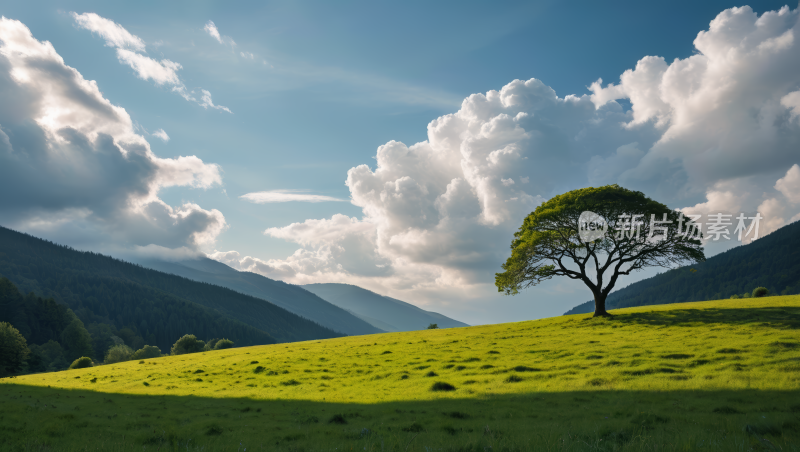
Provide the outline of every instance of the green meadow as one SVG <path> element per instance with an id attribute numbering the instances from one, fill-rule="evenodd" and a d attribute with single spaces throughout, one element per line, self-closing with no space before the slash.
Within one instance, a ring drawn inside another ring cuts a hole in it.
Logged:
<path id="1" fill-rule="evenodd" d="M 800 451 L 800 295 L 678 304 L 616 310 L 612 319 L 575 315 L 517 323 L 353 337 L 252 347 L 166 357 L 0 380 L 0 450 L 60 451 L 99 450 L 278 451 L 612 451 L 771 450 Z"/>

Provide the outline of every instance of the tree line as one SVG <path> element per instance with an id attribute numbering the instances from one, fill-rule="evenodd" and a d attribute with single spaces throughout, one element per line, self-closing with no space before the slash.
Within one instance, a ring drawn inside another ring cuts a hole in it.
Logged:
<path id="1" fill-rule="evenodd" d="M 22 295 L 11 281 L 6 278 L 0 278 L 0 377 L 25 373 L 35 373 L 85 367 L 101 362 L 107 364 L 137 359 L 162 357 L 161 347 L 145 344 L 143 338 L 128 326 L 118 330 L 107 324 L 91 324 L 88 329 L 70 308 L 51 299 L 45 299 L 32 294 Z M 230 348 L 235 344 L 227 338 L 202 341 L 190 333 L 179 338 L 169 349 L 169 354 L 175 355 Z"/>

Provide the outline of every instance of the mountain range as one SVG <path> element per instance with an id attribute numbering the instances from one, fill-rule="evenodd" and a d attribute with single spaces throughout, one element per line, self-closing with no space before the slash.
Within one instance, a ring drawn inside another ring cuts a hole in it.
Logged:
<path id="1" fill-rule="evenodd" d="M 250 272 L 241 272 L 215 260 L 203 257 L 173 262 L 158 260 L 139 260 L 138 263 L 146 267 L 198 281 L 217 285 L 267 301 L 297 315 L 316 322 L 330 329 L 348 335 L 357 335 L 381 333 L 383 329 L 376 327 L 341 308 L 298 286 L 275 280 Z"/>
<path id="2" fill-rule="evenodd" d="M 381 295 L 354 285 L 330 283 L 302 285 L 302 287 L 376 327 L 390 332 L 409 331 L 424 329 L 431 324 L 437 324 L 439 328 L 452 328 L 470 326 L 462 322 L 450 318 L 438 313 L 424 310 L 406 302 Z"/>

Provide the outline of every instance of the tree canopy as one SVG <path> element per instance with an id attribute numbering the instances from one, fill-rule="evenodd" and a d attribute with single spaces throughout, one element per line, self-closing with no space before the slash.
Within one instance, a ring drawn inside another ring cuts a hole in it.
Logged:
<path id="1" fill-rule="evenodd" d="M 10 324 L 6 322 L 0 322 L 0 378 L 19 373 L 23 368 L 26 362 L 29 352 L 26 341 L 20 332 Z"/>
<path id="2" fill-rule="evenodd" d="M 705 260 L 699 232 L 692 233 L 691 223 L 680 213 L 640 193 L 616 185 L 574 190 L 554 197 L 537 207 L 524 221 L 511 244 L 512 254 L 503 265 L 504 272 L 495 274 L 498 291 L 515 295 L 521 289 L 536 285 L 555 276 L 562 276 L 581 281 L 591 290 L 595 301 L 595 316 L 608 316 L 605 307 L 605 300 L 621 276 L 652 266 L 668 268 L 688 262 L 700 262 Z"/>

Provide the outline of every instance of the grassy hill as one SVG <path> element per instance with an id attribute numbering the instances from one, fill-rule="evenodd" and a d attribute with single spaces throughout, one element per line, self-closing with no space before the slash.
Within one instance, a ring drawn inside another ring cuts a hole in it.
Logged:
<path id="1" fill-rule="evenodd" d="M 749 292 L 758 287 L 765 287 L 773 294 L 789 295 L 800 294 L 800 220 L 782 228 L 749 244 L 737 247 L 709 258 L 706 262 L 672 270 L 632 284 L 610 294 L 607 299 L 607 307 L 615 309 L 628 307 L 720 299 Z M 588 301 L 570 310 L 566 314 L 590 313 L 594 311 L 594 301 Z"/>
<path id="2" fill-rule="evenodd" d="M 510 450 L 800 450 L 800 296 L 665 305 L 621 310 L 611 319 L 577 315 L 516 323 L 352 337 L 232 349 L 0 380 L 0 429 L 6 445 L 17 450 L 245 450 L 487 451 Z"/>

